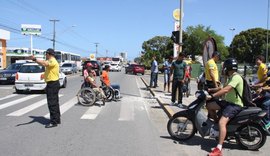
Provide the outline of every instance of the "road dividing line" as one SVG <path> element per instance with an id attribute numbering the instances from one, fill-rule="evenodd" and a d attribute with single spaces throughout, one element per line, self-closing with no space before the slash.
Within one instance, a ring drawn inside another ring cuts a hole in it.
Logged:
<path id="1" fill-rule="evenodd" d="M 28 106 L 16 111 L 9 114 L 6 116 L 21 116 L 29 112 L 42 106 L 46 104 L 47 104 L 47 99 L 44 99 L 40 101 Z M 59 97 L 61 97 L 64 95 L 59 95 Z"/>
<path id="2" fill-rule="evenodd" d="M 14 105 L 19 104 L 30 99 L 34 98 L 38 96 L 41 96 L 39 95 L 29 95 L 23 98 L 12 101 L 4 104 L 0 105 L 0 110 Z"/>
<path id="3" fill-rule="evenodd" d="M 60 109 L 61 115 L 64 113 L 76 104 L 78 103 L 77 98 L 78 97 L 75 97 L 73 98 L 62 105 L 61 104 Z M 49 118 L 50 116 L 49 112 L 48 114 L 44 115 L 45 118 Z"/>
<path id="4" fill-rule="evenodd" d="M 98 115 L 101 111 L 103 107 L 97 106 L 93 106 L 89 108 L 84 114 L 81 118 L 82 119 L 87 119 L 94 120 Z"/>
<path id="5" fill-rule="evenodd" d="M 16 96 L 18 96 L 18 94 L 12 94 L 5 97 L 1 98 L 0 97 L 0 101 L 6 99 Z M 1 89 L 1 88 L 0 87 L 0 89 Z"/>

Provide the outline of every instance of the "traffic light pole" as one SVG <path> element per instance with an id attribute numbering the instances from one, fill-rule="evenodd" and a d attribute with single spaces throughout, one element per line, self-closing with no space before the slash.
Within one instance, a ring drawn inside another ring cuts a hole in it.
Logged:
<path id="1" fill-rule="evenodd" d="M 183 18 L 183 0 L 180 0 L 180 15 L 179 30 L 179 53 L 178 54 L 182 52 L 182 43 L 183 45 L 182 40 L 182 35 L 183 37 L 182 32 Z"/>

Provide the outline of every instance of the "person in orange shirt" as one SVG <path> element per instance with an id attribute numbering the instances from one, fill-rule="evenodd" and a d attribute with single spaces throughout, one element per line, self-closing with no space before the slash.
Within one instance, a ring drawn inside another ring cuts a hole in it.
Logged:
<path id="1" fill-rule="evenodd" d="M 118 89 L 120 92 L 120 85 L 116 84 L 112 84 L 110 83 L 109 74 L 108 74 L 110 70 L 110 66 L 108 65 L 107 64 L 102 72 L 102 74 L 100 78 L 102 83 L 108 87 L 112 87 L 114 89 Z"/>

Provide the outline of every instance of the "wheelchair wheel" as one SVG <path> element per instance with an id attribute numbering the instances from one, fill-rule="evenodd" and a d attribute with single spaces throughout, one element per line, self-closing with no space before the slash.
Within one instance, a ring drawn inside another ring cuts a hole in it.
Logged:
<path id="1" fill-rule="evenodd" d="M 106 100 L 107 102 L 108 100 L 108 102 L 113 100 L 114 94 L 114 90 L 112 88 L 108 87 L 104 88 L 103 87 L 104 94 L 105 92 Z"/>
<path id="2" fill-rule="evenodd" d="M 77 97 L 80 104 L 86 106 L 91 106 L 95 103 L 96 99 L 96 94 L 93 89 L 92 89 L 88 87 L 87 88 L 83 88 L 78 92 Z"/>

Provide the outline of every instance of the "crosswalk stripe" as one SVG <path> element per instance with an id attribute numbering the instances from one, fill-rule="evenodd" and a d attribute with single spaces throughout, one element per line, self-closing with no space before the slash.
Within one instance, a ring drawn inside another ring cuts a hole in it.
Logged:
<path id="1" fill-rule="evenodd" d="M 118 120 L 121 121 L 129 121 L 134 120 L 134 104 L 131 102 L 124 102 L 126 101 L 124 97 L 121 102 L 120 115 Z M 131 99 L 130 99 L 131 97 L 127 98 L 131 101 Z"/>
<path id="2" fill-rule="evenodd" d="M 93 106 L 89 108 L 84 114 L 81 118 L 82 119 L 92 119 L 92 120 L 96 118 L 102 109 L 102 107 L 98 106 Z"/>
<path id="3" fill-rule="evenodd" d="M 8 107 L 11 106 L 15 105 L 28 100 L 34 98 L 38 96 L 41 96 L 39 95 L 30 95 L 28 96 L 27 96 L 23 98 L 18 99 L 4 104 L 0 105 L 0 110 Z"/>
<path id="4" fill-rule="evenodd" d="M 5 97 L 1 98 L 0 97 L 0 101 L 6 99 L 19 95 L 17 94 L 12 94 Z"/>
<path id="5" fill-rule="evenodd" d="M 75 97 L 73 98 L 62 105 L 61 104 L 60 109 L 61 115 L 64 113 L 76 104 L 78 103 L 77 98 L 78 97 Z M 49 112 L 48 114 L 44 115 L 45 118 L 49 118 L 50 116 Z"/>
<path id="6" fill-rule="evenodd" d="M 21 116 L 31 111 L 44 105 L 47 103 L 47 99 L 44 99 L 40 101 L 28 106 L 16 111 L 9 114 L 6 116 Z M 59 97 L 61 97 L 64 95 L 59 95 Z"/>

